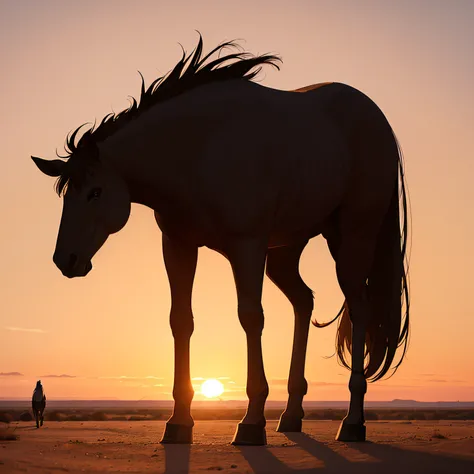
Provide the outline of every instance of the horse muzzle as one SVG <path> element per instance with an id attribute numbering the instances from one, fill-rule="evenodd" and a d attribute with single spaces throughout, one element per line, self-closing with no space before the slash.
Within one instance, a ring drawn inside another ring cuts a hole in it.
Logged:
<path id="1" fill-rule="evenodd" d="M 81 277 L 85 277 L 89 273 L 92 268 L 92 264 L 90 260 L 84 262 L 80 260 L 76 254 L 72 253 L 66 258 L 61 258 L 56 252 L 53 257 L 54 262 L 63 275 L 69 278 Z"/>

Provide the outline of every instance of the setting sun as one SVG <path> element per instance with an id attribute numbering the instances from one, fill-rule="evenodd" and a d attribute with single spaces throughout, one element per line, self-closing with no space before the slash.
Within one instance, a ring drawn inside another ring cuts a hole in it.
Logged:
<path id="1" fill-rule="evenodd" d="M 224 392 L 224 388 L 223 384 L 219 381 L 215 379 L 209 379 L 205 381 L 204 381 L 202 385 L 201 386 L 201 392 L 205 397 L 210 398 L 214 398 L 219 396 Z"/>

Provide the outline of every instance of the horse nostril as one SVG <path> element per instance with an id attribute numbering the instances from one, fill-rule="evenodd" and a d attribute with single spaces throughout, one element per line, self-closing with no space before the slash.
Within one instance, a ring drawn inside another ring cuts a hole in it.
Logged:
<path id="1" fill-rule="evenodd" d="M 69 269 L 73 269 L 74 268 L 76 264 L 78 259 L 77 255 L 72 253 L 69 257 L 69 263 L 68 265 Z"/>

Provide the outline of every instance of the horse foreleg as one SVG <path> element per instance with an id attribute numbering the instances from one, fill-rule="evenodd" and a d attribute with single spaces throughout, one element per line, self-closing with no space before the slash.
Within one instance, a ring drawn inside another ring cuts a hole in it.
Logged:
<path id="1" fill-rule="evenodd" d="M 187 245 L 174 241 L 163 235 L 163 252 L 165 265 L 169 280 L 171 293 L 171 302 L 170 323 L 174 340 L 175 363 L 174 374 L 173 397 L 175 401 L 172 417 L 167 421 L 166 428 L 161 443 L 170 443 L 191 444 L 194 422 L 190 412 L 191 403 L 194 395 L 190 373 L 190 340 L 194 327 L 193 315 L 191 305 L 191 297 L 198 252 L 197 247 Z"/>
<path id="2" fill-rule="evenodd" d="M 252 241 L 246 240 L 231 243 L 226 251 L 233 270 L 237 293 L 238 303 L 238 316 L 247 338 L 247 393 L 249 400 L 248 408 L 245 416 L 238 426 L 232 444 L 237 445 L 262 445 L 266 444 L 264 408 L 268 393 L 268 385 L 264 371 L 261 339 L 264 323 L 264 317 L 261 302 L 263 280 L 267 246 L 266 241 Z"/>
<path id="3" fill-rule="evenodd" d="M 287 406 L 280 419 L 277 430 L 281 432 L 300 432 L 302 428 L 302 420 L 304 416 L 304 411 L 302 405 L 303 399 L 307 392 L 308 385 L 304 375 L 307 344 L 310 320 L 314 305 L 312 292 L 302 279 L 299 273 L 299 262 L 301 254 L 307 242 L 306 241 L 299 245 L 270 249 L 268 253 L 266 271 L 267 275 L 287 297 L 293 306 L 295 315 L 295 320 L 292 355 L 288 383 L 288 390 L 289 396 Z"/>

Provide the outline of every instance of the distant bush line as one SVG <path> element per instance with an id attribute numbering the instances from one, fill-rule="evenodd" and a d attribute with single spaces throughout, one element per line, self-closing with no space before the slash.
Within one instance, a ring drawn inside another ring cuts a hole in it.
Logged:
<path id="1" fill-rule="evenodd" d="M 45 410 L 45 421 L 77 421 L 81 422 L 88 421 L 136 421 L 167 420 L 171 414 L 171 409 L 115 409 L 111 408 L 99 411 L 80 409 Z M 365 417 L 367 421 L 381 420 L 474 420 L 474 410 L 464 409 L 441 409 L 437 410 L 423 409 L 378 409 L 365 411 Z M 245 409 L 194 409 L 192 413 L 195 420 L 240 420 L 244 415 Z M 305 420 L 341 420 L 346 414 L 346 410 L 340 409 L 306 409 Z M 28 419 L 25 410 L 12 410 L 0 410 L 0 422 L 10 423 Z M 265 412 L 267 420 L 278 420 L 283 410 L 270 409 Z"/>

